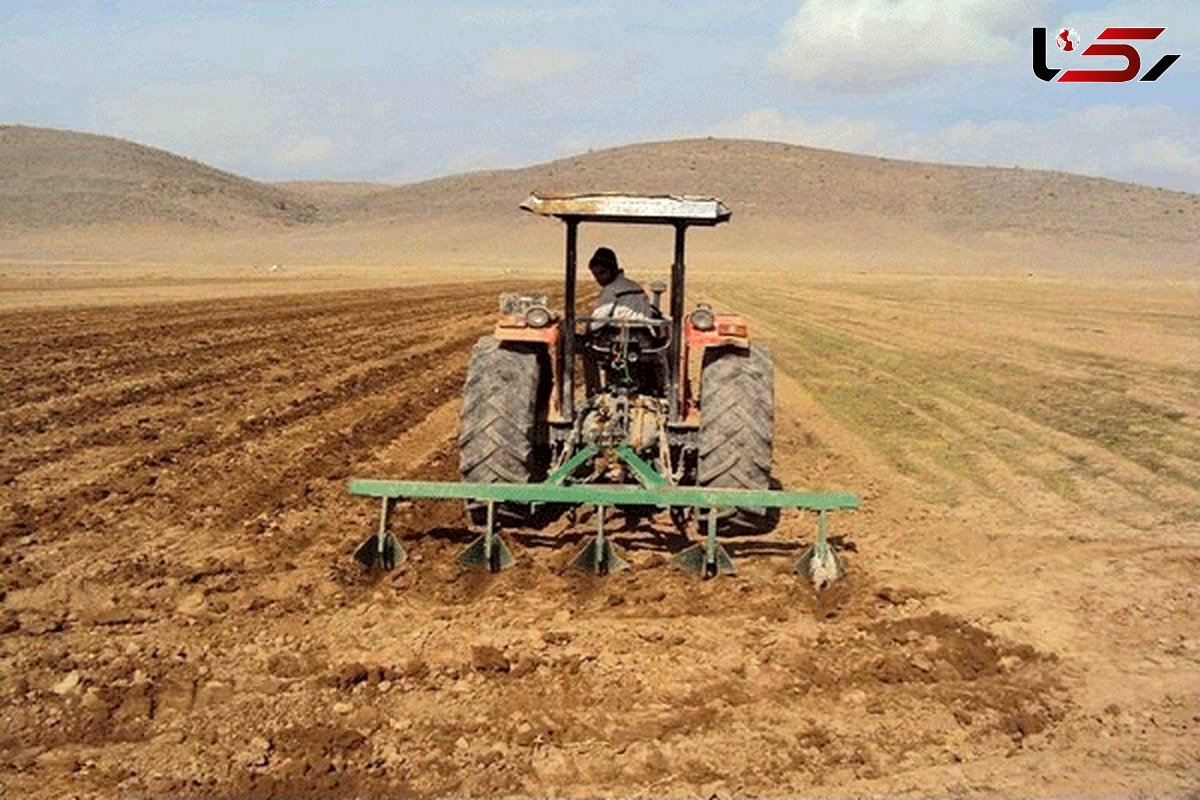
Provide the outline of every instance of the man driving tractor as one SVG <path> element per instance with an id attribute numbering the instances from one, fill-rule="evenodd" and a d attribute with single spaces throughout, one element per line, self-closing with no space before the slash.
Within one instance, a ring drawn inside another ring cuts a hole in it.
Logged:
<path id="1" fill-rule="evenodd" d="M 601 290 L 596 307 L 592 314 L 593 318 L 600 319 L 646 320 L 657 318 L 647 294 L 639 284 L 626 277 L 618 262 L 615 252 L 607 247 L 598 247 L 590 259 L 588 265 Z"/>

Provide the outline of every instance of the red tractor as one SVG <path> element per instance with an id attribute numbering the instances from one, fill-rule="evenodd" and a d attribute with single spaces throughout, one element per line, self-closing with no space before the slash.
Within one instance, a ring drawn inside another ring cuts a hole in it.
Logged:
<path id="1" fill-rule="evenodd" d="M 459 438 L 461 475 L 469 483 L 542 483 L 549 478 L 591 483 L 645 483 L 647 478 L 679 486 L 764 490 L 770 488 L 773 429 L 773 369 L 770 352 L 751 340 L 748 322 L 740 315 L 716 313 L 704 303 L 685 312 L 685 237 L 689 225 L 715 226 L 730 220 L 730 210 L 715 198 L 599 194 L 566 196 L 533 194 L 520 207 L 535 214 L 558 217 L 566 224 L 564 308 L 560 311 L 549 308 L 543 295 L 504 295 L 494 333 L 481 338 L 473 350 L 465 385 Z M 646 319 L 581 316 L 576 309 L 577 232 L 581 222 L 670 225 L 675 231 L 667 310 L 660 307 L 664 285 L 653 284 L 652 314 Z M 726 533 L 758 532 L 769 528 L 775 513 L 753 508 L 727 510 L 720 524 Z M 528 521 L 528 507 L 508 503 L 499 510 L 506 522 Z M 473 504 L 470 511 L 481 525 L 487 507 Z M 682 525 L 685 508 L 673 507 L 675 520 Z"/>
<path id="2" fill-rule="evenodd" d="M 530 212 L 560 218 L 566 225 L 565 286 L 562 311 L 551 310 L 543 295 L 503 295 L 500 317 L 492 335 L 482 337 L 473 350 L 465 384 L 459 437 L 461 482 L 352 478 L 349 491 L 382 500 L 377 531 L 357 548 L 354 556 L 367 567 L 392 568 L 404 562 L 407 552 L 388 526 L 394 503 L 419 498 L 465 500 L 473 522 L 484 531 L 459 555 L 462 563 L 496 572 L 511 566 L 516 558 L 499 531 L 505 525 L 538 523 L 540 511 L 594 505 L 597 534 L 583 545 L 573 564 L 598 575 L 628 567 L 604 532 L 606 509 L 621 508 L 628 517 L 667 507 L 684 537 L 689 536 L 688 513 L 698 514 L 705 523 L 704 540 L 676 553 L 675 563 L 704 577 L 734 573 L 733 560 L 718 540 L 718 533 L 756 533 L 771 528 L 783 508 L 817 512 L 817 536 L 796 561 L 796 570 L 821 588 L 844 572 L 827 530 L 828 512 L 858 509 L 860 499 L 852 493 L 781 491 L 772 486 L 773 368 L 769 352 L 751 341 L 747 320 L 735 314 L 718 314 L 704 304 L 685 312 L 685 239 L 688 226 L 715 226 L 730 219 L 730 210 L 716 198 L 604 194 L 559 196 L 533 194 L 521 207 Z M 577 233 L 581 223 L 665 224 L 675 229 L 668 309 L 659 303 L 667 287 L 655 284 L 647 315 L 578 314 L 576 308 Z"/>

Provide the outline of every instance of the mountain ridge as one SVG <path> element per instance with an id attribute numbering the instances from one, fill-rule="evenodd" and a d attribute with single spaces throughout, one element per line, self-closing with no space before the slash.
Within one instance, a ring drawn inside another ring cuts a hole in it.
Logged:
<path id="1" fill-rule="evenodd" d="M 1124 260 L 1170 252 L 1187 262 L 1189 248 L 1200 243 L 1200 195 L 1086 176 L 1013 167 L 979 167 L 901 160 L 757 140 L 702 138 L 621 145 L 518 168 L 474 171 L 397 185 L 355 181 L 260 182 L 165 151 L 106 136 L 23 126 L 0 126 L 0 231 L 47 240 L 57 231 L 84 231 L 129 228 L 232 237 L 287 238 L 313 245 L 313 253 L 353 254 L 352 230 L 378 254 L 405 247 L 414 253 L 487 254 L 500 241 L 512 254 L 521 251 L 526 215 L 516 207 L 532 191 L 614 192 L 718 195 L 732 210 L 735 223 L 719 245 L 732 252 L 740 248 L 782 263 L 804 247 L 814 252 L 855 254 L 872 248 L 884 258 L 908 249 L 907 261 L 919 260 L 925 252 L 949 260 L 957 247 L 978 252 L 1025 241 L 1024 248 L 1073 250 L 1076 262 L 1086 265 L 1088 253 L 1125 248 Z"/>

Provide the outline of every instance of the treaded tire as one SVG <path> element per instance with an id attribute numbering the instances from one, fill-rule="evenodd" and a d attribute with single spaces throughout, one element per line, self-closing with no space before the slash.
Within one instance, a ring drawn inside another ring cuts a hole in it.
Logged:
<path id="1" fill-rule="evenodd" d="M 774 420 L 774 376 L 772 359 L 768 349 L 753 344 L 748 350 L 728 347 L 706 351 L 702 365 L 697 482 L 700 487 L 763 490 L 771 488 L 771 472 Z M 726 534 L 742 535 L 764 533 L 774 528 L 778 521 L 778 509 L 748 509 L 725 513 L 719 523 L 719 532 Z"/>
<path id="2" fill-rule="evenodd" d="M 546 419 L 546 403 L 548 384 L 543 367 L 546 356 L 533 347 L 500 342 L 491 336 L 483 336 L 473 349 L 464 386 L 458 441 L 460 456 L 460 473 L 464 481 L 482 483 L 528 483 L 545 479 L 548 461 L 548 427 Z M 497 518 L 501 525 L 520 525 L 528 519 L 528 506 L 524 504 L 498 504 Z M 478 525 L 486 524 L 486 505 L 468 505 L 467 510 L 472 522 Z"/>

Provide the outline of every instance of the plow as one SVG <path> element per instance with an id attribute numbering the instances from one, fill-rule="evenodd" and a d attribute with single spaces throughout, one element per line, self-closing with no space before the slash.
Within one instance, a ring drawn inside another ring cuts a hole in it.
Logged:
<path id="1" fill-rule="evenodd" d="M 349 482 L 350 493 L 380 500 L 378 528 L 355 550 L 355 558 L 369 568 L 393 569 L 406 561 L 406 551 L 389 526 L 397 502 L 424 499 L 464 501 L 471 524 L 482 531 L 458 557 L 463 565 L 498 572 L 515 565 L 516 557 L 502 530 L 539 524 L 558 514 L 591 505 L 596 529 L 570 563 L 582 571 L 602 576 L 630 567 L 605 527 L 614 512 L 637 518 L 666 510 L 684 542 L 674 564 L 705 579 L 737 572 L 723 538 L 761 535 L 777 526 L 781 511 L 793 509 L 815 516 L 815 536 L 797 559 L 794 569 L 821 590 L 846 572 L 828 527 L 831 513 L 858 509 L 861 500 L 854 493 L 779 490 L 770 474 L 774 435 L 774 372 L 769 350 L 751 340 L 749 323 L 742 315 L 718 313 L 705 303 L 685 312 L 685 241 L 689 226 L 716 226 L 730 220 L 730 210 L 717 198 L 610 194 L 532 195 L 520 206 L 528 212 L 561 220 L 566 227 L 564 308 L 552 310 L 543 295 L 502 294 L 496 329 L 476 344 L 467 370 L 459 430 L 460 482 L 354 478 Z M 576 309 L 578 228 L 585 223 L 668 226 L 675 233 L 667 309 L 662 307 L 663 283 L 651 284 L 652 299 L 619 272 L 614 254 L 597 252 L 589 263 L 608 303 L 583 316 Z"/>

